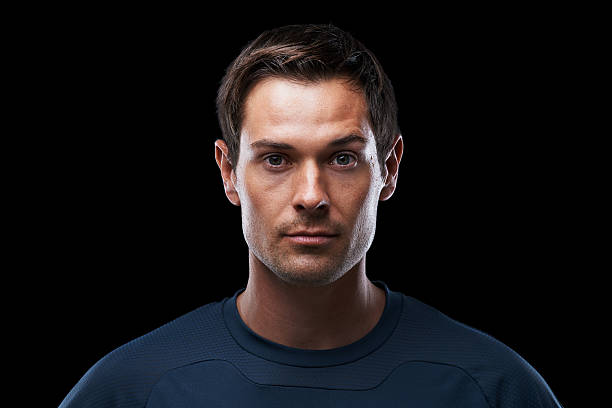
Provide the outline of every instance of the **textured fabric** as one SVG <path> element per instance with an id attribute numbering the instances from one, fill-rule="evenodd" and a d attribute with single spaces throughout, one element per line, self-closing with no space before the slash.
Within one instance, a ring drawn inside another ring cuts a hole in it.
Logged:
<path id="1" fill-rule="evenodd" d="M 62 402 L 61 408 L 253 407 L 306 407 L 541 408 L 560 407 L 549 387 L 537 372 L 511 349 L 489 336 L 450 319 L 436 310 L 410 297 L 389 290 L 383 282 L 374 282 L 386 291 L 386 306 L 378 325 L 361 340 L 341 348 L 321 351 L 295 349 L 268 341 L 250 330 L 240 318 L 236 305 L 237 292 L 233 297 L 203 306 L 108 354 L 90 369 Z"/>

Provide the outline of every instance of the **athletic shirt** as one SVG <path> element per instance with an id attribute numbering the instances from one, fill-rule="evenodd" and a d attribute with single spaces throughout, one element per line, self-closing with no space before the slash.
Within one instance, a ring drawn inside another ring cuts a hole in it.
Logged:
<path id="1" fill-rule="evenodd" d="M 265 407 L 335 407 L 494 408 L 547 408 L 560 406 L 544 379 L 514 351 L 488 335 L 455 321 L 413 298 L 391 290 L 382 282 L 373 282 L 386 291 L 386 305 L 379 322 L 366 336 L 349 345 L 330 350 L 307 350 L 288 347 L 270 341 L 249 330 L 237 311 L 236 299 L 243 289 L 230 298 L 203 306 L 111 352 L 94 365 L 67 395 L 59 408 L 120 408 Z"/>

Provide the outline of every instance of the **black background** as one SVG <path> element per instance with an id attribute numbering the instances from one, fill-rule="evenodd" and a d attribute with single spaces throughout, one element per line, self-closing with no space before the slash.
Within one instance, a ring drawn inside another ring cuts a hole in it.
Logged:
<path id="1" fill-rule="evenodd" d="M 48 370 L 57 381 L 53 397 L 57 405 L 89 367 L 111 350 L 201 305 L 224 298 L 247 284 L 247 249 L 241 234 L 240 211 L 226 200 L 214 158 L 213 141 L 220 137 L 213 100 L 224 70 L 243 46 L 265 29 L 292 23 L 333 23 L 355 35 L 378 56 L 395 86 L 405 147 L 397 190 L 391 200 L 380 204 L 376 239 L 368 255 L 368 277 L 385 281 L 392 289 L 417 298 L 458 320 L 490 334 L 516 350 L 540 372 L 562 403 L 569 401 L 571 388 L 567 366 L 573 359 L 571 334 L 576 328 L 577 320 L 568 292 L 577 290 L 568 274 L 584 263 L 578 230 L 580 220 L 571 212 L 578 203 L 568 135 L 572 128 L 565 114 L 557 50 L 565 39 L 547 10 L 502 9 L 354 10 L 352 14 L 298 10 L 280 15 L 261 9 L 228 14 L 221 11 L 166 9 L 87 9 L 49 22 L 49 35 L 37 37 L 37 94 L 44 113 L 36 117 L 40 130 L 31 172 L 36 175 L 25 208 L 30 215 L 21 232 L 34 249 L 22 261 L 42 273 L 37 286 L 44 292 L 42 320 L 49 328 Z"/>

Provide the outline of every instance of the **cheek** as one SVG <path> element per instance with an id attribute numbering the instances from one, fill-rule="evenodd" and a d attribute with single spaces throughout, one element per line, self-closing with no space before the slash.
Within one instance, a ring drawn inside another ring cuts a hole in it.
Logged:
<path id="1" fill-rule="evenodd" d="M 282 197 L 282 186 L 277 183 L 270 183 L 258 176 L 256 172 L 251 171 L 242 174 L 249 174 L 240 182 L 239 192 L 241 203 L 241 208 L 244 227 L 250 230 L 257 230 L 266 225 L 272 225 L 279 214 Z"/>
<path id="2" fill-rule="evenodd" d="M 365 226 L 375 223 L 379 192 L 379 187 L 374 178 L 368 177 L 353 178 L 349 181 L 344 183 L 338 183 L 334 189 L 334 201 L 339 211 L 341 212 L 344 219 L 354 226 L 355 230 L 361 230 L 368 227 Z M 360 233 L 355 231 L 355 235 Z"/>
<path id="3" fill-rule="evenodd" d="M 379 194 L 378 189 L 372 187 L 367 190 L 362 198 L 362 204 L 359 210 L 359 217 L 362 224 L 370 225 L 374 225 L 376 218 L 378 203 L 378 198 Z"/>

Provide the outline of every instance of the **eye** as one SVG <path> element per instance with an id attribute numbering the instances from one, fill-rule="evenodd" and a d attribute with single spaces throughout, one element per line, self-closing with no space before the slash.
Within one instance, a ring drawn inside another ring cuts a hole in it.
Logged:
<path id="1" fill-rule="evenodd" d="M 346 153 L 341 153 L 334 157 L 333 161 L 332 159 L 332 164 L 339 165 L 337 166 L 347 167 L 355 164 L 357 160 L 356 159 L 353 155 Z"/>
<path id="2" fill-rule="evenodd" d="M 265 158 L 265 163 L 272 167 L 279 167 L 283 165 L 285 160 L 282 156 L 278 155 L 270 155 Z"/>

